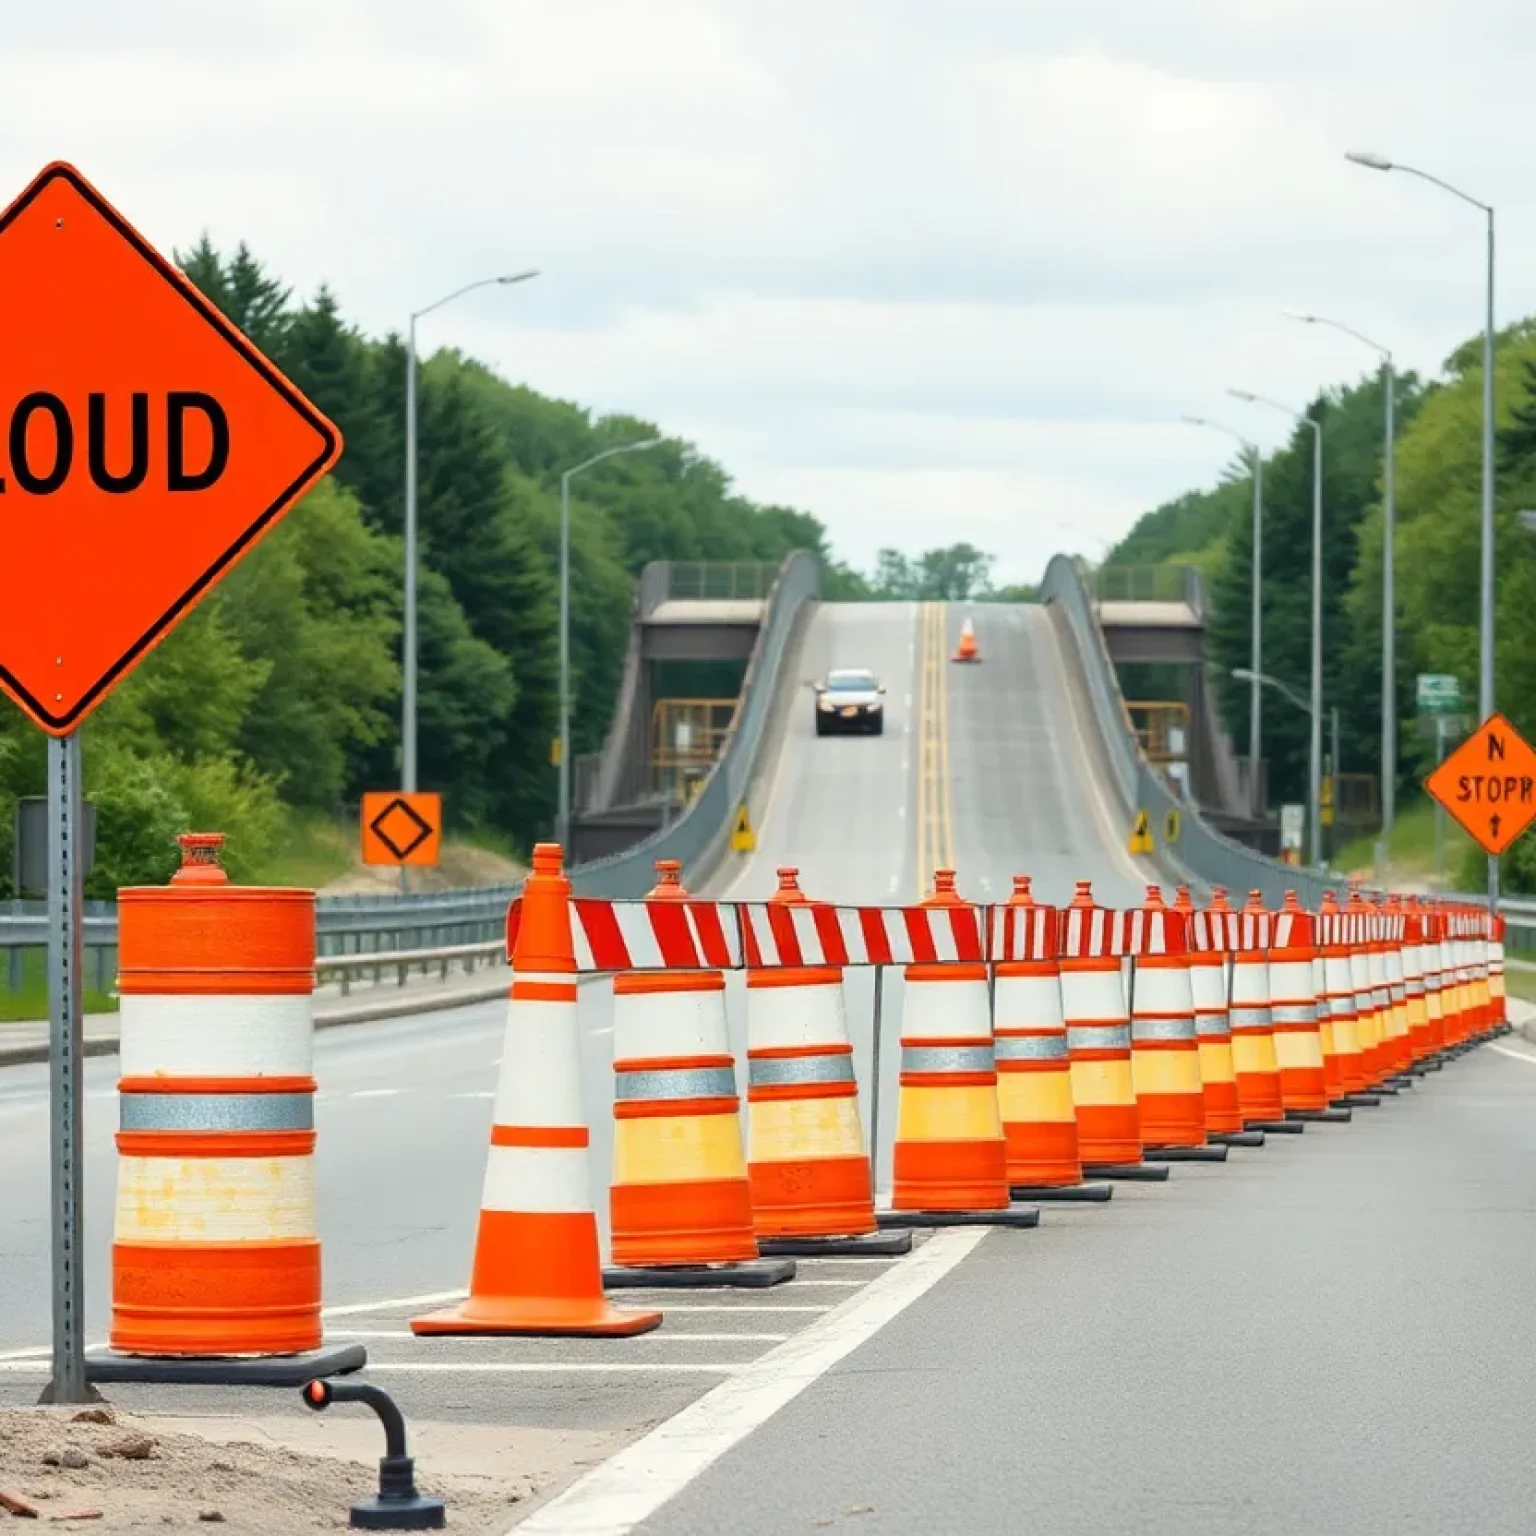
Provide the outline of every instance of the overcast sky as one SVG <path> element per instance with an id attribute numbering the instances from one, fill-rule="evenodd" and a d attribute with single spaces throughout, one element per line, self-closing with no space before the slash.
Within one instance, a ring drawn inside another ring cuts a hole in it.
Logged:
<path id="1" fill-rule="evenodd" d="M 423 345 L 455 344 L 544 392 L 653 418 L 724 464 L 747 494 L 806 507 L 825 521 L 838 554 L 865 567 L 884 543 L 917 549 L 963 537 L 996 554 L 1001 580 L 1032 580 L 1062 546 L 1095 556 L 1153 504 L 1219 477 L 1232 445 L 1177 418 L 1209 413 L 1273 446 L 1290 430 L 1283 416 L 1225 399 L 1230 384 L 1294 401 L 1374 366 L 1359 344 L 1280 317 L 1286 305 L 1331 314 L 1395 348 L 1403 366 L 1429 371 L 1481 323 L 1483 226 L 1477 211 L 1416 180 L 1347 166 L 1343 150 L 1368 146 L 1446 178 L 1500 209 L 1500 323 L 1536 308 L 1536 183 L 1531 172 L 1529 82 L 1536 77 L 1536 8 L 1526 0 L 426 0 L 61 0 L 50 6 L 5 0 L 0 47 L 0 192 L 14 192 L 49 159 L 70 158 L 161 248 L 242 239 L 303 293 L 328 281 L 353 321 L 380 333 L 458 284 L 498 271 L 541 267 L 536 283 L 474 295 L 423 322 Z"/>

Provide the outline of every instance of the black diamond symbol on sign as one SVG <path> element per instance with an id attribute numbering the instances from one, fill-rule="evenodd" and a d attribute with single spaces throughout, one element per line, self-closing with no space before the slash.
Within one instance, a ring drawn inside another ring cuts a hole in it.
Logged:
<path id="1" fill-rule="evenodd" d="M 389 803 L 370 824 L 370 828 L 393 854 L 402 862 L 432 835 L 432 827 L 402 798 L 396 798 Z M 395 835 L 386 829 L 386 823 L 395 821 Z"/>

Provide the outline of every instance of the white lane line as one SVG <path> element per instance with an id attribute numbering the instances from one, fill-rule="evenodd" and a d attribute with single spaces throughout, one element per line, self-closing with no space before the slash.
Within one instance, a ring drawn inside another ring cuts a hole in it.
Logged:
<path id="1" fill-rule="evenodd" d="M 359 1099 L 380 1098 L 397 1096 L 402 1091 L 398 1088 L 377 1088 L 366 1090 L 354 1090 L 347 1096 L 352 1099 Z"/>
<path id="2" fill-rule="evenodd" d="M 625 1362 L 610 1363 L 588 1362 L 382 1362 L 369 1362 L 367 1369 L 370 1374 L 386 1371 L 395 1372 L 502 1374 L 607 1374 L 617 1373 L 648 1374 L 692 1373 L 730 1376 L 744 1369 L 741 1363 Z"/>
<path id="3" fill-rule="evenodd" d="M 1524 1051 L 1514 1049 L 1495 1043 L 1489 1043 L 1486 1048 L 1504 1056 L 1536 1067 L 1536 1056 Z"/>
<path id="4" fill-rule="evenodd" d="M 694 1333 L 664 1329 L 647 1335 L 648 1342 L 657 1343 L 698 1342 L 782 1342 L 791 1336 L 783 1333 Z M 408 1330 L 327 1330 L 326 1337 L 330 1339 L 360 1339 L 413 1341 L 418 1337 Z"/>
<path id="5" fill-rule="evenodd" d="M 494 1091 L 483 1090 L 481 1091 L 470 1091 L 458 1092 L 448 1095 L 448 1098 L 456 1100 L 493 1100 L 495 1096 Z"/>
<path id="6" fill-rule="evenodd" d="M 685 1409 L 587 1475 L 515 1528 L 518 1536 L 626 1536 L 714 1462 L 912 1304 L 970 1254 L 985 1235 L 985 1228 L 943 1230 L 912 1256 L 794 1338 L 747 1365 Z"/>
<path id="7" fill-rule="evenodd" d="M 807 1313 L 824 1314 L 831 1310 L 831 1304 L 822 1305 L 800 1304 L 716 1304 L 671 1303 L 664 1309 L 667 1314 L 700 1312 L 717 1313 Z"/>

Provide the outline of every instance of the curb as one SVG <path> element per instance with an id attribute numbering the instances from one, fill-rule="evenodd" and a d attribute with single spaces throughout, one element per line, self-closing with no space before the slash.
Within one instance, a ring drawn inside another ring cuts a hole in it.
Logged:
<path id="1" fill-rule="evenodd" d="M 316 1013 L 313 1023 L 315 1031 L 385 1021 L 420 1013 L 436 1012 L 505 999 L 509 983 L 504 979 L 494 985 L 486 984 L 449 995 L 443 994 L 428 998 L 397 997 L 385 1002 L 345 1005 Z M 51 1058 L 48 1041 L 32 1043 L 0 1046 L 0 1066 L 46 1063 Z M 117 1035 L 87 1035 L 83 1042 L 83 1054 L 86 1058 L 117 1055 L 120 1043 Z"/>

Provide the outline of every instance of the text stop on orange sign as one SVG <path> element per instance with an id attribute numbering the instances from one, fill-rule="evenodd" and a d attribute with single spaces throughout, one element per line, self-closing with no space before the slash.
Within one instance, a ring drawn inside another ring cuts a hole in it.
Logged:
<path id="1" fill-rule="evenodd" d="M 0 685 L 45 731 L 57 736 L 71 732 L 338 458 L 342 443 L 336 429 L 71 166 L 48 166 L 0 216 L 0 565 L 8 579 L 0 612 Z"/>
<path id="2" fill-rule="evenodd" d="M 1504 717 L 1494 713 L 1425 780 L 1425 789 L 1492 855 L 1501 854 L 1536 818 L 1536 753 Z"/>

